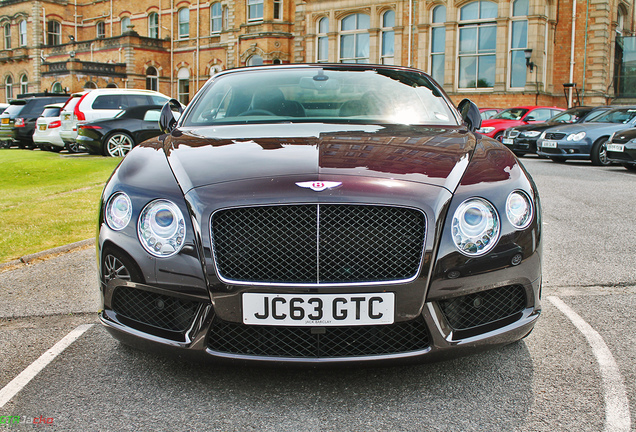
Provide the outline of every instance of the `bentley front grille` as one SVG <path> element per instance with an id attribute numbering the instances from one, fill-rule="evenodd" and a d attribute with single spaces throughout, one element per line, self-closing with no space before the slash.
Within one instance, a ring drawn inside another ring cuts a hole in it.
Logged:
<path id="1" fill-rule="evenodd" d="M 208 340 L 208 347 L 211 351 L 241 355 L 290 358 L 326 358 L 397 354 L 427 349 L 430 343 L 427 327 L 421 318 L 412 321 L 396 323 L 389 325 L 328 327 L 324 328 L 300 327 L 256 326 L 222 321 L 217 318 L 213 323 Z"/>
<path id="2" fill-rule="evenodd" d="M 316 284 L 360 283 L 410 280 L 416 278 L 422 257 L 426 228 L 425 216 L 421 211 L 400 207 L 364 205 L 312 204 L 308 205 L 286 205 L 236 208 L 218 211 L 212 216 L 211 231 L 214 254 L 218 272 L 223 280 L 231 282 L 260 283 Z"/>
<path id="3" fill-rule="evenodd" d="M 498 288 L 440 301 L 439 304 L 448 322 L 453 329 L 458 330 L 463 330 L 494 322 L 514 315 L 524 310 L 526 306 L 526 294 L 523 286 L 517 285 L 511 285 Z"/>

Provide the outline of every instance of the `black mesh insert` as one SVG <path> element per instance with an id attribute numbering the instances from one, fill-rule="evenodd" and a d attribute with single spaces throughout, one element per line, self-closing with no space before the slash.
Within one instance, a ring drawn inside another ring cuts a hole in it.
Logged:
<path id="1" fill-rule="evenodd" d="M 318 358 L 346 357 L 391 354 L 422 350 L 429 347 L 429 335 L 423 319 L 397 323 L 389 325 L 361 326 L 329 327 L 320 328 L 300 327 L 257 326 L 226 322 L 215 318 L 208 340 L 208 348 L 217 352 L 246 355 L 275 357 Z"/>
<path id="2" fill-rule="evenodd" d="M 346 205 L 322 205 L 288 205 L 229 209 L 215 213 L 212 222 L 212 238 L 217 268 L 222 277 L 230 280 L 248 282 L 295 283 L 347 283 L 400 280 L 409 279 L 417 274 L 422 254 L 425 234 L 425 219 L 422 212 L 412 209 L 384 206 Z"/>
<path id="3" fill-rule="evenodd" d="M 526 306 L 526 296 L 525 289 L 519 285 L 512 285 L 450 299 L 439 302 L 441 309 L 452 328 L 456 330 L 463 330 L 486 324 L 509 317 L 522 311 Z"/>
<path id="4" fill-rule="evenodd" d="M 129 319 L 145 324 L 167 330 L 174 331 L 184 331 L 188 329 L 192 323 L 199 305 L 199 302 L 183 300 L 173 297 L 127 287 L 118 287 L 113 294 L 112 303 L 112 310 L 118 314 Z"/>

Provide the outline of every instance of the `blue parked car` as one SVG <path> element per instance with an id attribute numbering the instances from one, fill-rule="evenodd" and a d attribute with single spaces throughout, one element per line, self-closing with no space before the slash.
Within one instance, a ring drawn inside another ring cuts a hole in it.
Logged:
<path id="1" fill-rule="evenodd" d="M 627 106 L 620 108 L 615 108 L 585 123 L 581 123 L 562 125 L 547 129 L 541 135 L 537 141 L 537 153 L 541 156 L 545 156 L 556 162 L 563 162 L 568 159 L 591 160 L 593 165 L 607 165 L 611 163 L 607 157 L 605 144 L 613 133 L 622 130 L 636 126 L 636 106 Z"/>

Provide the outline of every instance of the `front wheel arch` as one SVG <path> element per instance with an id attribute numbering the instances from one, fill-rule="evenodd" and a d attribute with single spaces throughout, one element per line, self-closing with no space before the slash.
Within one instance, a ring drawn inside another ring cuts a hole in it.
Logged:
<path id="1" fill-rule="evenodd" d="M 607 160 L 605 145 L 609 138 L 608 136 L 602 136 L 595 141 L 591 149 L 590 153 L 590 157 L 593 165 L 598 166 L 606 166 L 611 163 Z"/>
<path id="2" fill-rule="evenodd" d="M 104 137 L 102 144 L 102 153 L 104 156 L 119 157 L 125 156 L 136 144 L 134 140 L 130 134 L 124 131 L 113 131 Z"/>

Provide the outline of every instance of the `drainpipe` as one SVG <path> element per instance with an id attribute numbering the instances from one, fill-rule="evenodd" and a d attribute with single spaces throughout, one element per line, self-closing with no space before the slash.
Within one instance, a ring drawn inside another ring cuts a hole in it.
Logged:
<path id="1" fill-rule="evenodd" d="M 413 66 L 412 65 L 412 60 L 411 62 L 412 56 L 412 33 L 413 19 L 412 14 L 413 4 L 413 0 L 409 0 L 409 20 L 408 41 L 408 60 L 407 62 L 409 67 Z"/>
<path id="2" fill-rule="evenodd" d="M 588 32 L 589 9 L 590 0 L 587 1 L 586 18 L 585 34 L 584 51 L 583 74 L 582 95 L 582 99 L 581 103 L 583 106 L 583 99 L 585 96 L 586 69 L 587 57 Z"/>
<path id="3" fill-rule="evenodd" d="M 113 37 L 113 0 L 110 0 L 110 37 Z"/>
<path id="4" fill-rule="evenodd" d="M 574 62 L 575 50 L 575 36 L 576 14 L 576 7 L 577 1 L 573 0 L 572 23 L 571 46 L 571 53 L 570 66 L 569 81 L 570 83 L 574 82 L 574 68 L 575 60 Z M 568 108 L 571 108 L 573 103 L 572 98 L 573 100 L 573 88 L 571 87 L 569 88 L 568 103 Z"/>
<path id="5" fill-rule="evenodd" d="M 46 18 L 45 9 L 43 6 L 42 11 L 42 21 L 43 25 L 42 27 L 43 41 L 43 45 L 46 45 L 47 41 L 47 33 Z"/>
<path id="6" fill-rule="evenodd" d="M 77 25 L 78 27 L 77 20 L 78 17 L 77 12 L 77 0 L 75 0 L 74 3 L 74 37 L 75 41 L 78 41 L 78 32 Z"/>
<path id="7" fill-rule="evenodd" d="M 198 0 L 197 5 L 197 33 L 196 56 L 196 85 L 195 94 L 199 87 L 199 82 L 200 60 L 200 0 Z"/>
<path id="8" fill-rule="evenodd" d="M 174 0 L 171 0 L 171 11 L 170 9 L 171 17 L 171 30 L 170 32 L 171 46 L 170 65 L 171 63 L 170 71 L 171 69 L 170 76 L 170 93 L 171 97 L 175 97 L 173 92 L 174 88 L 174 38 L 172 34 L 174 30 Z"/>

